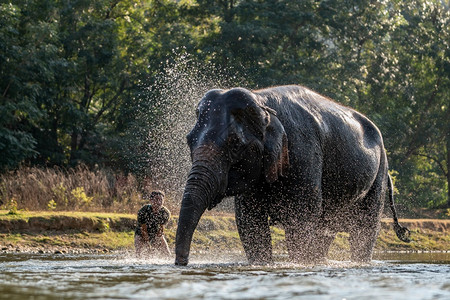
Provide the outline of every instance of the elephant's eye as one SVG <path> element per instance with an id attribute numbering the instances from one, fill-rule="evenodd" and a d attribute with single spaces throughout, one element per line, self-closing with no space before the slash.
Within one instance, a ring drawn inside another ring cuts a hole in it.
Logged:
<path id="1" fill-rule="evenodd" d="M 233 134 L 229 136 L 228 140 L 229 150 L 230 156 L 234 159 L 238 158 L 242 148 L 242 140 L 235 134 Z"/>
<path id="2" fill-rule="evenodd" d="M 237 134 L 230 134 L 230 136 L 228 138 L 229 145 L 232 147 L 236 147 L 240 145 L 241 141 Z"/>

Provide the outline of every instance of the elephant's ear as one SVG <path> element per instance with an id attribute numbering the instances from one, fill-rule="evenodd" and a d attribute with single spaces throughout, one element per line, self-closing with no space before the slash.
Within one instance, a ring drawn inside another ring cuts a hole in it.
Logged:
<path id="1" fill-rule="evenodd" d="M 269 121 L 265 131 L 264 144 L 264 161 L 263 163 L 266 181 L 270 183 L 275 182 L 279 176 L 287 176 L 289 167 L 288 140 L 283 126 L 279 120 L 275 115 L 274 112 L 267 112 Z"/>

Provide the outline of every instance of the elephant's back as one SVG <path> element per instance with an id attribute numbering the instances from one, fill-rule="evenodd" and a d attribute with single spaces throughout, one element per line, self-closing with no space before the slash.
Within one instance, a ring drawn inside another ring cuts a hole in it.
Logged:
<path id="1" fill-rule="evenodd" d="M 260 95 L 267 100 L 266 105 L 277 111 L 277 116 L 285 128 L 290 145 L 289 155 L 296 156 L 292 161 L 299 163 L 294 168 L 301 168 L 309 161 L 305 157 L 321 154 L 322 185 L 324 195 L 332 195 L 331 198 L 351 201 L 366 193 L 375 179 L 385 154 L 381 134 L 377 127 L 365 116 L 350 108 L 339 104 L 308 89 L 300 86 L 285 86 L 259 91 Z"/>
<path id="2" fill-rule="evenodd" d="M 375 124 L 362 114 L 353 109 L 340 104 L 307 88 L 302 86 L 291 85 L 289 86 L 282 86 L 255 91 L 265 100 L 265 104 L 276 111 L 278 117 L 287 130 L 292 127 L 301 130 L 301 128 L 314 128 L 314 133 L 321 135 L 321 139 L 325 142 L 328 136 L 330 139 L 343 138 L 339 136 L 349 133 L 353 133 L 353 138 L 359 138 L 368 146 L 381 145 L 382 141 L 381 133 Z M 354 134 L 360 134 L 358 137 Z"/>
<path id="3" fill-rule="evenodd" d="M 283 124 L 289 126 L 289 123 L 298 123 L 303 120 L 307 120 L 309 115 L 316 120 L 318 124 L 332 120 L 324 120 L 324 117 L 339 116 L 345 116 L 350 114 L 353 110 L 340 104 L 305 87 L 294 85 L 290 85 L 288 86 L 281 86 L 255 91 L 256 94 L 260 95 L 264 102 L 263 104 L 273 109 L 277 112 L 277 116 Z"/>

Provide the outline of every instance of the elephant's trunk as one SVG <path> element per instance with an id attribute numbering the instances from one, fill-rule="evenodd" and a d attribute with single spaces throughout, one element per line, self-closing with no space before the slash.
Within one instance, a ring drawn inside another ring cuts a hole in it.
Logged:
<path id="1" fill-rule="evenodd" d="M 192 191 L 185 191 L 183 197 L 182 206 L 180 211 L 177 230 L 176 235 L 176 245 L 175 249 L 176 257 L 175 264 L 184 266 L 188 264 L 189 255 L 190 251 L 190 246 L 193 234 L 199 220 L 206 208 L 207 207 L 201 204 L 201 199 Z M 192 190 L 191 188 L 188 189 Z"/>
<path id="2" fill-rule="evenodd" d="M 211 161 L 207 162 L 198 159 L 194 161 L 185 188 L 181 205 L 176 236 L 176 241 L 175 252 L 176 256 L 175 265 L 187 265 L 188 263 L 190 248 L 192 237 L 200 218 L 206 209 L 214 205 L 213 202 L 225 187 L 223 183 L 221 165 L 217 161 L 213 163 Z"/>

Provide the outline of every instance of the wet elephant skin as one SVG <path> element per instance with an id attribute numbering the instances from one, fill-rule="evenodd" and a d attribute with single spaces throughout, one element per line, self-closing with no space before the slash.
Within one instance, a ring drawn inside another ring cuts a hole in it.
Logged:
<path id="1" fill-rule="evenodd" d="M 187 265 L 192 236 L 200 218 L 206 209 L 213 209 L 224 197 L 235 196 L 236 221 L 240 237 L 249 262 L 253 264 L 263 264 L 272 262 L 270 225 L 276 223 L 285 229 L 286 243 L 290 259 L 294 261 L 312 263 L 325 259 L 330 245 L 338 231 L 349 231 L 352 259 L 356 261 L 370 261 L 380 226 L 380 220 L 387 188 L 393 213 L 396 233 L 403 240 L 407 240 L 408 231 L 398 224 L 393 202 L 392 182 L 388 173 L 388 164 L 381 133 L 377 127 L 365 116 L 350 108 L 341 105 L 302 86 L 282 86 L 254 91 L 241 88 L 226 90 L 211 90 L 204 95 L 197 107 L 197 122 L 186 138 L 191 151 L 192 165 L 185 187 L 176 236 L 176 265 Z"/>

